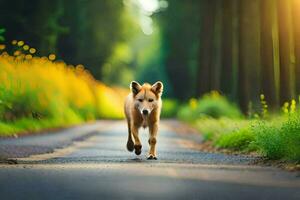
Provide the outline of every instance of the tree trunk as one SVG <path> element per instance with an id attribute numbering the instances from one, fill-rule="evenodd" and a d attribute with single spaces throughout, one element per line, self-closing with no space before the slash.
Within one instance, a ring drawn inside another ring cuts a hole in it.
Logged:
<path id="1" fill-rule="evenodd" d="M 293 0 L 292 8 L 293 20 L 294 35 L 295 51 L 295 62 L 296 60 L 295 67 L 295 75 L 296 87 L 296 95 L 299 96 L 300 94 L 300 19 L 300 1 L 298 0 Z"/>
<path id="2" fill-rule="evenodd" d="M 260 46 L 259 15 L 259 0 L 243 1 L 245 0 L 239 2 L 239 15 L 240 19 L 239 26 L 239 62 L 238 83 L 239 103 L 242 110 L 245 114 L 248 110 L 248 106 L 250 102 L 258 101 L 260 88 Z"/>
<path id="3" fill-rule="evenodd" d="M 215 19 L 215 4 L 216 4 L 215 0 L 212 1 L 208 0 L 203 0 L 201 4 L 201 23 L 199 51 L 199 63 L 197 75 L 197 85 L 196 89 L 198 95 L 201 95 L 209 91 L 210 91 L 211 87 L 210 81 L 213 51 L 213 39 Z"/>
<path id="4" fill-rule="evenodd" d="M 286 101 L 290 100 L 294 95 L 294 76 L 293 72 L 295 55 L 294 57 L 293 36 L 291 16 L 291 0 L 278 0 L 278 18 L 279 36 L 280 68 L 280 103 L 281 105 Z"/>
<path id="5" fill-rule="evenodd" d="M 275 79 L 275 74 L 274 51 L 274 45 L 275 39 L 273 33 L 275 17 L 276 12 L 275 8 L 275 4 L 273 0 L 264 0 L 260 2 L 261 4 L 261 42 L 261 60 L 262 64 L 261 69 L 261 84 L 262 88 L 261 93 L 264 94 L 268 104 L 272 108 L 277 108 L 277 99 Z"/>
<path id="6" fill-rule="evenodd" d="M 233 53 L 234 47 L 234 37 L 233 39 L 234 33 L 234 5 L 235 1 L 233 0 L 230 0 L 226 1 L 222 1 L 222 11 L 223 9 L 222 18 L 222 27 L 223 25 L 222 34 L 222 46 L 221 67 L 220 81 L 221 83 L 221 91 L 226 95 L 233 97 L 233 93 L 234 75 L 233 64 L 234 66 L 234 51 Z"/>
<path id="7" fill-rule="evenodd" d="M 216 0 L 215 3 L 215 9 L 214 7 L 215 12 L 214 21 L 214 25 L 212 45 L 213 49 L 211 57 L 211 64 L 212 62 L 210 77 L 210 90 L 220 90 L 220 77 L 221 63 L 222 43 L 221 43 L 223 27 L 222 26 L 222 1 L 218 0 Z"/>

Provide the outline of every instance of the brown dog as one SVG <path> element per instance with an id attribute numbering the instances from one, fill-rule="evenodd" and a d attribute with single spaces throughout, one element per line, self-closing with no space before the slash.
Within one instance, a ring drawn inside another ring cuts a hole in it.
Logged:
<path id="1" fill-rule="evenodd" d="M 142 85 L 135 81 L 132 81 L 130 85 L 131 93 L 127 97 L 125 103 L 124 110 L 128 125 L 128 134 L 127 149 L 132 152 L 134 149 L 136 155 L 140 155 L 141 153 L 142 146 L 139 138 L 138 131 L 140 127 L 144 128 L 149 127 L 149 131 L 150 135 L 148 142 L 150 146 L 150 150 L 149 152 L 148 159 L 157 159 L 156 154 L 156 139 L 158 131 L 159 122 L 162 103 L 161 97 L 163 89 L 163 84 L 159 81 L 152 85 L 145 83 Z M 134 138 L 134 142 L 132 141 L 132 134 Z"/>

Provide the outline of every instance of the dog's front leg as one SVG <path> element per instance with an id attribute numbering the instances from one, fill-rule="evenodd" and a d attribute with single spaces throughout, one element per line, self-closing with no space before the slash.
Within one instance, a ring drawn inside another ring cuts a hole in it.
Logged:
<path id="1" fill-rule="evenodd" d="M 153 123 L 153 124 L 149 126 L 149 132 L 150 136 L 148 142 L 150 146 L 149 155 L 148 154 L 148 159 L 155 159 L 155 160 L 157 159 L 156 154 L 156 145 L 157 141 L 156 138 L 158 130 L 158 122 L 157 122 Z"/>
<path id="2" fill-rule="evenodd" d="M 140 155 L 141 153 L 142 146 L 140 141 L 138 133 L 138 129 L 137 127 L 133 125 L 132 128 L 132 134 L 134 138 L 135 142 L 134 146 L 135 152 L 136 155 Z"/>

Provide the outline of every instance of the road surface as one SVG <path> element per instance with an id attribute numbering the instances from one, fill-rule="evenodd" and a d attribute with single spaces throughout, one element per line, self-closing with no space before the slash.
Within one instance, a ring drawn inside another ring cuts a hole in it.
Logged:
<path id="1" fill-rule="evenodd" d="M 158 160 L 146 160 L 148 147 L 147 140 L 148 135 L 146 130 L 141 131 L 143 151 L 139 157 L 126 150 L 127 129 L 125 121 L 100 121 L 96 123 L 80 126 L 53 133 L 10 139 L 0 139 L 0 157 L 5 158 L 12 158 L 11 164 L 4 163 L 0 164 L 0 199 L 127 199 L 263 199 L 300 199 L 300 178 L 298 172 L 288 172 L 276 168 L 253 165 L 254 157 L 235 155 L 228 155 L 216 153 L 207 153 L 197 150 L 197 144 L 202 141 L 200 135 L 186 131 L 178 121 L 162 121 L 158 141 Z"/>

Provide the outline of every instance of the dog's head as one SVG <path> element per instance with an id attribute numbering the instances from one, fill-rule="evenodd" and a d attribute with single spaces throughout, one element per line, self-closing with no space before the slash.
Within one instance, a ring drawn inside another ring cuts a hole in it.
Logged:
<path id="1" fill-rule="evenodd" d="M 142 85 L 135 81 L 131 81 L 130 88 L 134 98 L 134 104 L 135 108 L 139 110 L 141 114 L 145 116 L 150 115 L 151 112 L 159 106 L 160 100 L 163 90 L 163 86 L 162 82 L 158 81 L 152 85 L 145 83 Z"/>

